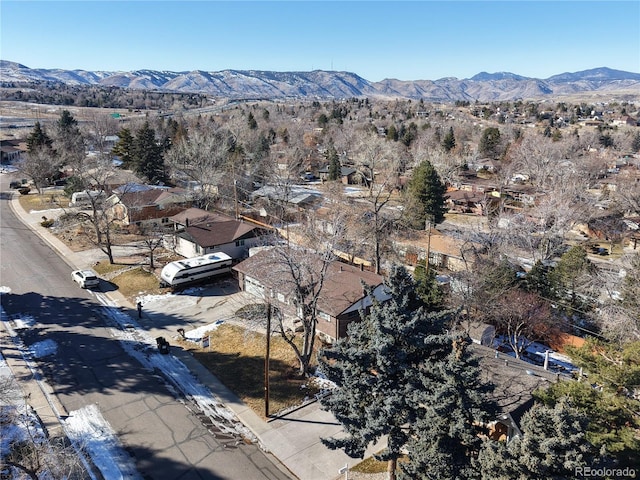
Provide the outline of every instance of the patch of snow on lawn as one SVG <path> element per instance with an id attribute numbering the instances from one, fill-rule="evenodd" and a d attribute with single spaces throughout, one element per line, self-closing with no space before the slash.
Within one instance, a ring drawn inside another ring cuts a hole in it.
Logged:
<path id="1" fill-rule="evenodd" d="M 101 471 L 103 478 L 111 480 L 126 479 L 142 479 L 136 470 L 132 459 L 121 446 L 115 433 L 95 405 L 90 405 L 79 410 L 70 412 L 68 417 L 65 421 L 65 430 L 71 441 L 88 453 L 96 467 Z"/>
<path id="2" fill-rule="evenodd" d="M 224 320 L 218 320 L 212 324 L 207 325 L 185 332 L 185 339 L 194 342 L 201 342 L 205 334 L 206 333 L 217 329 L 220 324 L 224 323 Z"/>
<path id="3" fill-rule="evenodd" d="M 29 348 L 33 357 L 38 358 L 42 358 L 56 353 L 58 348 L 57 343 L 51 339 L 48 339 L 32 344 Z"/>
<path id="4" fill-rule="evenodd" d="M 27 329 L 32 326 L 35 322 L 35 320 L 32 316 L 28 315 L 25 315 L 18 318 L 13 319 L 14 326 L 14 330 Z"/>
<path id="5" fill-rule="evenodd" d="M 0 294 L 6 294 L 11 293 L 11 288 L 6 286 L 0 286 Z"/>

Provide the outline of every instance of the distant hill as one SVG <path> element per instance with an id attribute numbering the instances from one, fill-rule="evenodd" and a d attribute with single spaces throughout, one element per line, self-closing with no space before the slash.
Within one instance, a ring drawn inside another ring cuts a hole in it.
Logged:
<path id="1" fill-rule="evenodd" d="M 572 73 L 565 73 L 542 79 L 526 77 L 507 72 L 490 73 L 482 72 L 469 79 L 445 78 L 437 80 L 425 80 L 403 81 L 389 78 L 379 82 L 371 82 L 353 73 L 332 71 L 288 72 L 242 70 L 225 70 L 217 72 L 209 72 L 198 70 L 183 72 L 144 70 L 114 72 L 31 68 L 15 62 L 0 59 L 0 80 L 3 86 L 20 83 L 45 82 L 59 82 L 71 85 L 99 85 L 125 88 L 187 93 L 201 93 L 228 98 L 246 99 L 311 98 L 325 99 L 332 98 L 377 97 L 421 99 L 434 102 L 473 101 L 510 101 L 518 99 L 531 99 L 587 93 L 622 91 L 640 96 L 640 74 L 615 70 L 604 67 Z"/>

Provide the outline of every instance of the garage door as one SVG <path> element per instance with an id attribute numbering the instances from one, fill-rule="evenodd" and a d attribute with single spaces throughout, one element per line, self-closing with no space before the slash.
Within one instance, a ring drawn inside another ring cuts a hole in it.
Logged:
<path id="1" fill-rule="evenodd" d="M 254 295 L 260 298 L 264 298 L 264 287 L 256 280 L 250 277 L 245 277 L 245 291 Z"/>

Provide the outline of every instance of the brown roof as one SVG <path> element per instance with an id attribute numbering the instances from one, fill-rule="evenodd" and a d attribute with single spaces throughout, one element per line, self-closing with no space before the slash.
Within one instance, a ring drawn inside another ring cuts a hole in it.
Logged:
<path id="1" fill-rule="evenodd" d="M 234 220 L 233 217 L 219 213 L 211 212 L 198 208 L 191 207 L 171 217 L 170 220 L 181 225 L 185 225 L 188 220 L 189 225 L 194 225 L 225 221 L 229 221 Z"/>
<path id="2" fill-rule="evenodd" d="M 375 287 L 383 283 L 383 277 L 371 272 L 363 271 L 356 267 L 334 260 L 328 267 L 324 282 L 318 301 L 318 309 L 334 317 L 339 315 L 364 297 L 362 282 L 370 286 Z M 259 281 L 262 285 L 273 288 L 286 295 L 290 293 L 282 290 L 293 288 L 294 282 L 284 264 L 277 257 L 271 248 L 259 252 L 235 266 L 233 269 Z M 322 260 L 318 254 L 300 250 L 299 254 L 305 257 L 304 262 L 311 262 L 311 269 L 319 275 Z M 317 263 L 317 268 L 312 264 Z M 313 280 L 318 281 L 318 277 Z"/>
<path id="3" fill-rule="evenodd" d="M 480 203 L 485 200 L 485 194 L 481 192 L 476 192 L 461 190 L 456 190 L 452 191 L 447 191 L 447 198 L 454 202 Z"/>
<path id="4" fill-rule="evenodd" d="M 405 241 L 399 242 L 407 245 L 411 245 L 426 250 L 428 245 L 430 252 L 443 254 L 449 257 L 462 258 L 464 252 L 473 246 L 478 248 L 479 246 L 467 241 L 458 239 L 440 232 L 432 228 L 430 239 L 428 233 L 423 231 L 416 232 L 416 238 L 410 241 Z"/>
<path id="5" fill-rule="evenodd" d="M 495 349 L 472 343 L 468 349 L 478 357 L 481 370 L 481 376 L 483 381 L 494 386 L 492 397 L 502 411 L 510 414 L 517 424 L 521 417 L 531 405 L 533 400 L 532 394 L 536 389 L 547 387 L 563 378 L 554 373 L 537 366 L 501 353 L 497 358 Z"/>
<path id="6" fill-rule="evenodd" d="M 249 236 L 256 236 L 247 234 L 255 232 L 260 228 L 255 225 L 232 219 L 228 220 L 215 219 L 203 223 L 199 223 L 185 227 L 184 231 L 178 235 L 202 247 L 207 248 L 230 243 Z"/>
<path id="7" fill-rule="evenodd" d="M 183 203 L 188 201 L 187 191 L 182 189 L 169 189 L 152 188 L 142 191 L 134 191 L 122 193 L 118 196 L 120 203 L 121 203 L 129 207 L 141 207 L 161 204 L 173 199 L 170 203 Z"/>
<path id="8" fill-rule="evenodd" d="M 363 289 L 362 281 L 373 288 L 383 283 L 383 277 L 372 272 L 360 270 L 360 268 L 337 261 L 333 261 L 329 266 L 323 289 L 319 298 L 318 305 L 319 309 L 335 317 L 342 313 L 365 296 Z"/>

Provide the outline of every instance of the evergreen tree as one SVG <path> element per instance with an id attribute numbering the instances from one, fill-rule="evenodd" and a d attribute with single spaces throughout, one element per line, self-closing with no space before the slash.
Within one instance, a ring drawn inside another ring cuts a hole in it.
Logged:
<path id="1" fill-rule="evenodd" d="M 555 268 L 550 272 L 549 276 L 551 283 L 555 288 L 555 294 L 554 298 L 565 300 L 569 303 L 568 307 L 571 315 L 576 310 L 588 309 L 589 307 L 580 295 L 580 289 L 584 283 L 590 283 L 591 278 L 595 271 L 595 267 L 588 258 L 585 249 L 580 246 L 573 246 L 562 255 Z"/>
<path id="2" fill-rule="evenodd" d="M 47 135 L 45 131 L 42 127 L 39 121 L 36 121 L 33 131 L 26 137 L 27 150 L 29 153 L 33 153 L 37 150 L 45 149 L 47 150 L 51 150 L 53 144 L 53 140 Z"/>
<path id="3" fill-rule="evenodd" d="M 590 339 L 580 348 L 567 348 L 572 361 L 588 375 L 588 381 L 561 382 L 550 385 L 548 389 L 537 391 L 535 396 L 546 405 L 552 407 L 558 404 L 564 398 L 568 398 L 573 406 L 590 419 L 586 432 L 588 440 L 599 449 L 604 449 L 607 455 L 623 466 L 640 465 L 640 439 L 637 434 L 640 429 L 640 392 L 640 342 L 631 342 L 623 346 L 598 341 Z"/>
<path id="4" fill-rule="evenodd" d="M 165 181 L 165 176 L 164 161 L 161 147 L 158 143 L 155 136 L 155 131 L 150 127 L 147 121 L 139 131 L 138 131 L 133 144 L 133 165 L 137 173 L 147 178 L 149 182 L 156 183 Z"/>
<path id="5" fill-rule="evenodd" d="M 640 152 L 640 132 L 636 133 L 632 141 L 631 146 L 632 151 L 636 153 Z"/>
<path id="6" fill-rule="evenodd" d="M 341 175 L 341 164 L 336 149 L 332 146 L 330 146 L 327 152 L 327 158 L 329 162 L 328 169 L 328 174 L 327 179 L 330 181 L 335 181 L 339 179 Z"/>
<path id="7" fill-rule="evenodd" d="M 499 149 L 501 139 L 501 135 L 499 129 L 495 127 L 487 127 L 483 132 L 480 141 L 479 146 L 479 150 L 482 155 L 485 155 L 491 158 L 497 158 L 500 156 Z"/>
<path id="8" fill-rule="evenodd" d="M 418 136 L 418 128 L 415 122 L 411 122 L 408 127 L 409 128 L 402 127 L 402 133 L 399 137 L 401 141 L 405 146 L 410 147 L 412 143 Z"/>
<path id="9" fill-rule="evenodd" d="M 482 420 L 478 371 L 466 353 L 466 340 L 450 333 L 451 312 L 428 313 L 421 305 L 415 293 L 415 284 L 404 268 L 394 266 L 385 284 L 391 300 L 373 305 L 369 314 L 348 327 L 349 338 L 339 339 L 332 348 L 321 349 L 319 356 L 319 369 L 338 386 L 332 394 L 322 399 L 322 405 L 333 413 L 344 428 L 346 436 L 321 440 L 331 449 L 343 449 L 350 457 L 361 458 L 369 444 L 385 437 L 388 445 L 376 458 L 389 462 L 388 471 L 390 478 L 395 479 L 397 462 L 406 447 L 410 445 L 409 458 L 415 465 L 402 465 L 403 474 L 411 478 L 429 478 L 422 466 L 436 462 L 451 462 L 448 468 L 464 479 L 470 462 L 469 451 L 474 449 L 477 439 L 476 420 Z M 454 426 L 436 431 L 445 424 Z"/>
<path id="10" fill-rule="evenodd" d="M 550 268 L 542 263 L 541 261 L 537 261 L 531 269 L 524 277 L 523 285 L 525 289 L 530 292 L 536 293 L 542 297 L 553 300 L 557 298 L 557 294 L 558 286 L 554 283 L 557 278 L 550 274 Z"/>
<path id="11" fill-rule="evenodd" d="M 325 113 L 323 113 L 319 115 L 317 121 L 319 127 L 323 128 L 328 124 L 329 120 L 329 119 Z"/>
<path id="12" fill-rule="evenodd" d="M 483 480 L 535 480 L 558 480 L 575 477 L 577 468 L 587 466 L 597 468 L 600 460 L 596 451 L 586 438 L 585 434 L 588 417 L 570 406 L 567 400 L 559 401 L 553 408 L 538 404 L 533 406 L 523 417 L 521 424 L 522 435 L 513 439 L 507 444 L 489 439 L 485 440 L 477 461 Z"/>
<path id="13" fill-rule="evenodd" d="M 134 138 L 129 128 L 122 128 L 117 135 L 119 139 L 118 141 L 112 150 L 112 153 L 118 156 L 123 163 L 124 168 L 131 168 L 133 163 L 134 149 Z"/>
<path id="14" fill-rule="evenodd" d="M 471 340 L 467 337 L 453 338 L 452 348 L 443 360 L 435 362 L 427 361 L 424 366 L 429 372 L 430 385 L 424 385 L 424 390 L 416 389 L 414 400 L 425 407 L 417 417 L 414 428 L 406 447 L 410 461 L 401 463 L 402 477 L 408 480 L 421 479 L 437 480 L 446 479 L 474 479 L 478 477 L 473 461 L 481 446 L 481 434 L 485 432 L 482 426 L 496 414 L 496 406 L 486 399 L 491 387 L 482 383 L 478 361 L 467 352 Z"/>
<path id="15" fill-rule="evenodd" d="M 68 110 L 63 110 L 60 117 L 56 123 L 55 147 L 59 160 L 60 164 L 72 166 L 76 173 L 82 173 L 85 156 L 85 149 L 84 140 L 78 126 L 78 122 Z"/>
<path id="16" fill-rule="evenodd" d="M 423 303 L 425 308 L 430 311 L 438 310 L 442 307 L 444 299 L 444 295 L 437 283 L 435 270 L 426 268 L 426 261 L 423 260 L 419 262 L 414 271 L 414 277 L 416 285 L 416 294 Z"/>
<path id="17" fill-rule="evenodd" d="M 386 139 L 388 140 L 397 141 L 399 137 L 399 135 L 395 125 L 391 124 L 387 129 L 386 134 Z"/>
<path id="18" fill-rule="evenodd" d="M 424 229 L 427 221 L 437 224 L 442 222 L 447 211 L 445 203 L 446 186 L 441 180 L 437 172 L 430 162 L 425 160 L 415 169 L 406 189 L 407 201 L 407 219 L 412 228 L 419 229 Z"/>
<path id="19" fill-rule="evenodd" d="M 258 128 L 258 125 L 252 112 L 249 112 L 248 119 L 248 124 L 249 128 L 253 130 Z"/>
<path id="20" fill-rule="evenodd" d="M 454 134 L 453 127 L 450 127 L 442 142 L 442 146 L 446 152 L 449 152 L 455 148 L 456 144 L 456 142 Z"/>

